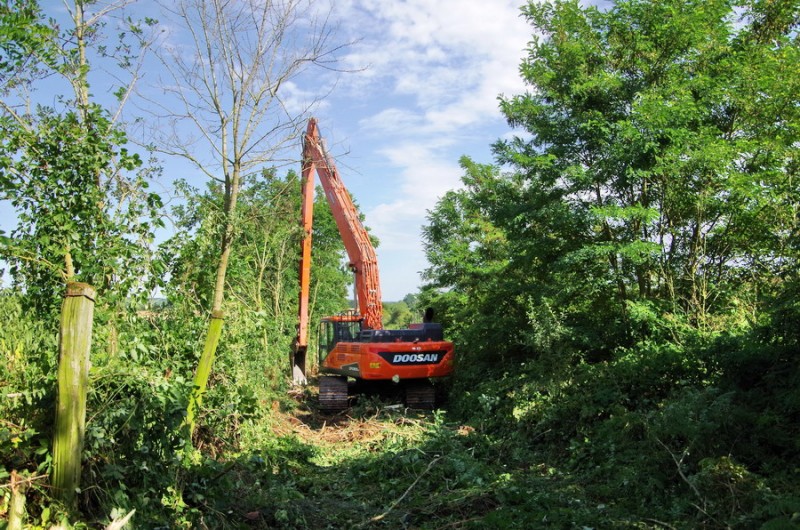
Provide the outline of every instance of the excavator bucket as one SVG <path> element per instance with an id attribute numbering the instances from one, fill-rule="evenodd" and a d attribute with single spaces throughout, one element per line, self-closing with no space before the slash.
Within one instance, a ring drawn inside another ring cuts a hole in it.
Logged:
<path id="1" fill-rule="evenodd" d="M 291 356 L 292 378 L 293 385 L 307 385 L 307 379 L 305 374 L 306 348 L 305 346 L 296 346 L 293 350 Z"/>
<path id="2" fill-rule="evenodd" d="M 305 375 L 302 370 L 296 364 L 293 368 L 293 384 L 298 385 L 307 385 L 307 379 Z"/>

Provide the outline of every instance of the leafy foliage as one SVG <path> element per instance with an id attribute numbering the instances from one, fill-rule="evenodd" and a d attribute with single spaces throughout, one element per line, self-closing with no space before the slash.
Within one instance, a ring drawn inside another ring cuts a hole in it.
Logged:
<path id="1" fill-rule="evenodd" d="M 792 294 L 796 289 L 797 177 L 797 86 L 785 73 L 798 69 L 798 3 L 660 2 L 623 0 L 604 10 L 570 1 L 530 3 L 522 10 L 536 32 L 520 73 L 531 88 L 527 93 L 500 99 L 508 122 L 526 134 L 494 145 L 500 168 L 463 159 L 463 188 L 447 193 L 431 212 L 424 232 L 430 264 L 424 297 L 439 308 L 459 349 L 460 364 L 454 387 L 454 411 L 523 457 L 545 462 L 580 479 L 586 494 L 605 507 L 633 515 L 644 502 L 655 521 L 683 521 L 677 526 L 742 527 L 788 523 L 797 495 L 792 476 L 773 467 L 797 457 L 797 447 L 785 443 L 796 425 L 794 336 Z M 772 380 L 782 397 L 763 386 L 759 373 Z"/>
<path id="2" fill-rule="evenodd" d="M 52 59 L 51 51 L 47 45 L 47 41 L 52 34 L 51 28 L 41 22 L 41 11 L 37 2 L 26 0 L 4 0 L 0 5 L 0 73 L 7 77 L 0 85 L 0 90 L 5 90 L 20 80 L 11 74 L 19 74 L 27 68 L 36 68 L 36 61 L 42 59 L 49 63 Z"/>
<path id="3" fill-rule="evenodd" d="M 87 123 L 72 111 L 60 117 L 51 109 L 40 108 L 34 129 L 26 129 L 7 117 L 0 121 L 0 153 L 0 183 L 4 197 L 18 212 L 18 225 L 9 238 L 4 238 L 5 251 L 12 265 L 11 272 L 17 282 L 27 288 L 30 298 L 39 308 L 52 307 L 65 279 L 81 280 L 98 286 L 105 297 L 124 296 L 143 286 L 140 281 L 149 267 L 149 255 L 143 251 L 152 240 L 152 230 L 163 223 L 157 219 L 146 221 L 161 205 L 159 196 L 145 192 L 148 186 L 145 171 L 127 179 L 119 172 L 136 170 L 142 163 L 138 155 L 128 152 L 125 146 L 125 135 L 111 124 L 102 109 L 94 105 L 89 111 Z"/>
<path id="4" fill-rule="evenodd" d="M 383 326 L 387 329 L 402 329 L 408 327 L 409 324 L 421 321 L 424 311 L 420 311 L 415 295 L 407 295 L 403 300 L 395 302 L 383 302 L 383 309 L 384 313 L 383 320 Z"/>
<path id="5" fill-rule="evenodd" d="M 134 524 L 141 527 L 288 528 L 798 528 L 800 517 L 798 480 L 800 397 L 797 253 L 798 2 L 620 1 L 604 10 L 571 1 L 531 3 L 522 10 L 536 33 L 520 71 L 530 92 L 501 99 L 501 110 L 524 135 L 494 144 L 498 166 L 462 159 L 463 187 L 447 193 L 430 213 L 425 240 L 430 265 L 422 292 L 385 305 L 387 326 L 400 327 L 430 306 L 456 343 L 458 362 L 447 410 L 420 415 L 377 397 L 360 396 L 347 415 L 325 416 L 314 408 L 313 389 L 286 391 L 287 361 L 295 329 L 298 177 L 268 171 L 246 178 L 231 219 L 224 218 L 225 189 L 213 183 L 201 191 L 181 183 L 183 202 L 173 211 L 178 230 L 151 262 L 147 246 L 161 203 L 146 191 L 147 172 L 105 110 L 90 104 L 70 113 L 40 107 L 20 121 L 7 103 L 0 127 L 0 187 L 17 208 L 21 224 L 3 243 L 15 269 L 16 287 L 0 291 L 0 484 L 0 526 L 9 508 L 8 470 L 15 470 L 32 484 L 27 494 L 29 523 L 37 528 L 81 518 L 77 526 L 99 526 L 135 508 Z M 53 319 L 29 306 L 51 307 L 70 260 L 74 275 L 102 285 L 106 301 L 96 312 L 80 515 L 53 502 L 47 487 L 57 342 Z M 228 226 L 236 231 L 227 274 L 226 329 L 192 446 L 182 432 L 199 337 L 207 325 L 220 238 Z M 336 226 L 318 193 L 311 319 L 346 307 L 348 275 Z M 8 71 L 43 64 L 48 34 L 35 8 L 14 13 L 6 2 L 0 6 L 0 66 Z M 166 299 L 146 305 L 134 288 L 152 265 Z M 8 20 L 32 29 L 24 39 Z"/>
<path id="6" fill-rule="evenodd" d="M 101 34 L 95 18 L 85 19 L 82 1 L 75 6 L 73 26 L 62 29 L 52 20 L 45 20 L 36 2 L 5 2 L 0 9 L 0 28 L 3 69 L 15 74 L 2 86 L 3 98 L 0 102 L 0 198 L 10 203 L 18 217 L 16 227 L 9 236 L 0 233 L 3 258 L 10 263 L 13 279 L 31 295 L 25 301 L 41 311 L 52 311 L 56 306 L 65 281 L 84 281 L 97 287 L 105 303 L 117 304 L 127 296 L 143 292 L 142 278 L 148 275 L 150 257 L 147 246 L 153 241 L 153 229 L 164 226 L 156 212 L 161 208 L 160 198 L 147 190 L 149 180 L 158 169 L 145 165 L 139 154 L 128 150 L 126 135 L 108 110 L 92 100 L 89 93 L 87 49 L 98 42 Z M 46 76 L 54 77 L 73 90 L 73 97 L 59 96 L 46 105 L 37 104 L 36 94 Z"/>
<path id="7" fill-rule="evenodd" d="M 755 28 L 745 24 L 734 30 L 732 7 L 727 2 L 703 3 L 702 10 L 690 2 L 620 2 L 608 11 L 580 7 L 576 1 L 529 5 L 524 12 L 538 34 L 520 71 L 533 90 L 526 94 L 502 99 L 501 107 L 510 122 L 530 135 L 494 145 L 499 162 L 515 169 L 509 176 L 464 158 L 464 189 L 448 194 L 431 214 L 427 235 L 431 286 L 467 293 L 470 305 L 485 315 L 496 314 L 513 329 L 524 329 L 526 316 L 533 317 L 535 326 L 557 325 L 561 344 L 601 359 L 619 345 L 629 346 L 663 333 L 665 319 L 687 329 L 713 331 L 757 322 L 767 295 L 775 291 L 776 281 L 796 266 L 791 234 L 795 227 L 797 155 L 795 88 L 784 73 L 797 67 L 797 41 L 790 24 L 771 36 L 773 45 L 766 45 L 754 36 Z M 492 322 L 482 322 L 486 337 L 475 344 L 502 344 L 500 351 L 510 350 L 503 332 L 491 332 Z M 759 4 L 746 7 L 744 20 L 754 24 L 765 7 Z M 542 307 L 558 308 L 541 323 Z M 763 111 L 754 111 L 765 100 L 772 102 Z"/>
<path id="8" fill-rule="evenodd" d="M 301 237 L 297 216 L 300 207 L 299 178 L 293 171 L 282 179 L 269 172 L 260 176 L 246 179 L 237 205 L 236 220 L 238 246 L 232 250 L 227 277 L 229 292 L 226 311 L 235 329 L 230 331 L 228 347 L 238 341 L 250 348 L 257 344 L 259 350 L 270 353 L 274 379 L 280 379 L 296 332 L 296 304 L 298 293 L 296 258 Z M 222 194 L 218 185 L 212 184 L 203 193 L 182 183 L 186 203 L 175 208 L 175 216 L 178 233 L 162 245 L 161 253 L 168 265 L 169 276 L 163 287 L 169 305 L 188 314 L 198 314 L 210 309 L 219 233 L 222 228 L 221 213 Z M 342 265 L 343 247 L 331 213 L 320 192 L 317 199 L 313 239 L 315 248 L 311 292 L 312 326 L 322 316 L 336 313 L 346 306 L 346 285 L 351 278 Z"/>

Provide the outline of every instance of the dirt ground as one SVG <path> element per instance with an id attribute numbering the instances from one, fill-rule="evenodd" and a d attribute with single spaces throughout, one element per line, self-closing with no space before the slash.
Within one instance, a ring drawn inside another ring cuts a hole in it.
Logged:
<path id="1" fill-rule="evenodd" d="M 399 402 L 385 398 L 374 398 L 367 404 L 355 402 L 353 407 L 338 413 L 328 413 L 318 410 L 316 386 L 311 385 L 305 388 L 291 391 L 291 395 L 298 405 L 294 410 L 287 411 L 275 410 L 277 424 L 274 430 L 279 435 L 293 434 L 307 443 L 323 447 L 328 447 L 343 443 L 354 443 L 367 444 L 380 441 L 387 435 L 387 428 L 420 425 L 428 420 L 425 412 L 418 412 L 407 409 Z"/>

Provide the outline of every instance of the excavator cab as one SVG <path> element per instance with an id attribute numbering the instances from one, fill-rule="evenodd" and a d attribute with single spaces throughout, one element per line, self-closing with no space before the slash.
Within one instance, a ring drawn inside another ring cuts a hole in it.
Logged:
<path id="1" fill-rule="evenodd" d="M 319 363 L 321 365 L 339 342 L 354 342 L 358 341 L 361 334 L 363 323 L 363 319 L 352 313 L 346 313 L 346 314 L 323 318 L 320 323 L 319 334 Z"/>

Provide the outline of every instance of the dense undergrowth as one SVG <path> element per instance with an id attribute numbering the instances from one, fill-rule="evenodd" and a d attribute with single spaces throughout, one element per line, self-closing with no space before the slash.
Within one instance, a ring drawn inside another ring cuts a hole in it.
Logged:
<path id="1" fill-rule="evenodd" d="M 52 501 L 47 488 L 56 338 L 53 332 L 28 320 L 15 296 L 4 292 L 0 305 L 7 322 L 1 344 L 6 369 L 1 376 L 3 483 L 12 469 L 32 479 L 26 502 L 30 528 L 45 528 L 65 518 L 77 528 L 98 528 L 135 508 L 133 527 L 144 528 L 798 528 L 800 505 L 797 433 L 800 429 L 800 374 L 794 346 L 721 335 L 686 347 L 643 345 L 601 362 L 570 362 L 545 356 L 488 367 L 466 354 L 452 382 L 445 410 L 427 413 L 406 410 L 393 400 L 361 395 L 344 415 L 325 415 L 316 410 L 313 388 L 289 393 L 281 372 L 281 360 L 265 353 L 221 355 L 194 446 L 186 445 L 180 431 L 189 385 L 193 336 L 201 333 L 202 319 L 185 328 L 171 324 L 171 312 L 142 312 L 124 323 L 99 325 L 93 360 L 84 470 L 78 518 Z M 228 349 L 247 339 L 247 328 L 240 323 L 238 339 L 231 338 Z M 9 491 L 4 487 L 0 515 L 8 509 Z"/>
<path id="2" fill-rule="evenodd" d="M 798 450 L 797 432 L 800 427 L 800 372 L 794 348 L 761 345 L 747 349 L 738 341 L 720 338 L 702 347 L 691 348 L 644 346 L 602 363 L 578 363 L 556 372 L 541 369 L 548 364 L 543 360 L 526 361 L 504 373 L 499 380 L 487 377 L 483 384 L 472 381 L 458 404 L 460 413 L 472 416 L 489 439 L 511 460 L 539 462 L 569 477 L 595 507 L 603 507 L 593 520 L 602 527 L 624 520 L 636 520 L 657 526 L 690 528 L 797 528 L 800 509 Z"/>

